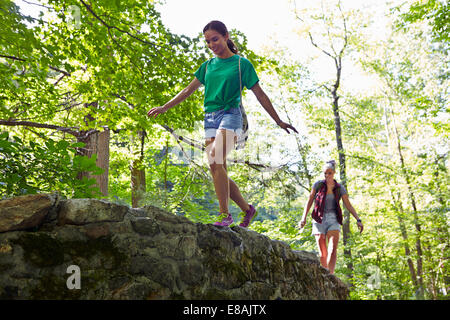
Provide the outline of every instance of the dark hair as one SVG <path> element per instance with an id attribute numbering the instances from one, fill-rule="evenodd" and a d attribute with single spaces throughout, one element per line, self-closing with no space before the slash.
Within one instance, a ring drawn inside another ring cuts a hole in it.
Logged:
<path id="1" fill-rule="evenodd" d="M 213 20 L 208 23 L 203 29 L 203 33 L 204 33 L 209 30 L 213 30 L 219 33 L 223 36 L 226 36 L 228 33 L 227 27 L 221 21 Z M 238 49 L 234 42 L 229 38 L 227 42 L 228 47 L 232 52 L 236 54 L 238 53 Z"/>

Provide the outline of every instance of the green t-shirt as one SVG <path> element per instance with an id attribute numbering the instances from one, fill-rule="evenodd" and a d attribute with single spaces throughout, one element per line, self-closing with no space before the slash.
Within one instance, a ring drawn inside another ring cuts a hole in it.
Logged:
<path id="1" fill-rule="evenodd" d="M 239 107 L 240 98 L 239 69 L 239 56 L 235 54 L 229 58 L 223 59 L 216 57 L 209 60 L 203 63 L 194 74 L 197 79 L 205 86 L 204 107 L 206 112 L 211 112 L 223 109 L 227 110 L 233 107 Z M 241 57 L 241 71 L 242 87 L 251 88 L 259 81 L 259 79 L 253 66 L 248 59 Z"/>

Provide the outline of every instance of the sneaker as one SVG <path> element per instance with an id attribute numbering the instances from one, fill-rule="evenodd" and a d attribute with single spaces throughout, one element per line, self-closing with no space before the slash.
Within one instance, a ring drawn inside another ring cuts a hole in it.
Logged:
<path id="1" fill-rule="evenodd" d="M 238 225 L 241 227 L 247 228 L 255 217 L 257 216 L 257 214 L 256 210 L 253 205 L 250 204 L 249 206 L 250 208 L 246 211 L 245 216 L 243 212 L 242 211 L 241 216 L 243 216 L 243 218 L 240 224 Z"/>
<path id="2" fill-rule="evenodd" d="M 230 213 L 221 213 L 220 215 L 219 213 L 218 220 L 220 221 L 217 221 L 213 224 L 216 226 L 230 226 L 234 221 Z"/>

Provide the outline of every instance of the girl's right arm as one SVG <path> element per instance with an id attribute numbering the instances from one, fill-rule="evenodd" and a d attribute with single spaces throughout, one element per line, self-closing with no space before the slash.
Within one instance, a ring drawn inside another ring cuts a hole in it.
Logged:
<path id="1" fill-rule="evenodd" d="M 170 109 L 171 108 L 179 104 L 189 97 L 192 93 L 193 93 L 202 85 L 200 81 L 196 78 L 194 78 L 189 85 L 180 92 L 171 100 L 164 105 L 165 106 L 157 107 L 153 108 L 148 111 L 147 115 L 151 117 L 155 117 L 160 114 L 164 113 Z"/>
<path id="2" fill-rule="evenodd" d="M 304 213 L 302 218 L 298 224 L 298 228 L 300 228 L 300 229 L 304 227 L 306 223 L 306 219 L 309 211 L 314 201 L 316 190 L 313 188 L 312 188 L 308 201 L 305 208 Z"/>

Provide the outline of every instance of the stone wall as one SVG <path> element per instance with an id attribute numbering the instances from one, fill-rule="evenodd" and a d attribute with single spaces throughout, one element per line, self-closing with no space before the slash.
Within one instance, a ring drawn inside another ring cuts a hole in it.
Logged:
<path id="1" fill-rule="evenodd" d="M 42 194 L 18 197 L 0 201 L 0 298 L 5 299 L 347 299 L 349 290 L 344 283 L 321 267 L 316 255 L 308 252 L 291 250 L 287 244 L 237 226 L 230 228 L 190 222 L 187 218 L 174 215 L 152 206 L 136 209 L 95 199 L 80 199 L 62 200 L 56 195 L 46 195 Z M 80 268 L 80 289 L 68 289 L 67 279 L 73 275 L 66 270 L 73 264 Z"/>

